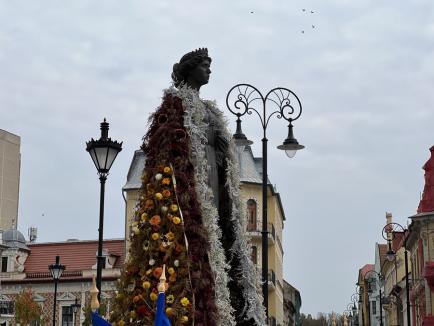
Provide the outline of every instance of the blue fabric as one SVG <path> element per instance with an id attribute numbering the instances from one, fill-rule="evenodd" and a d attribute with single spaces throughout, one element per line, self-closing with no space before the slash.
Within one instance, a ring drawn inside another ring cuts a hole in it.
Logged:
<path id="1" fill-rule="evenodd" d="M 111 324 L 109 323 L 96 313 L 94 312 L 92 312 L 92 326 L 111 326 Z"/>
<path id="2" fill-rule="evenodd" d="M 155 317 L 154 326 L 171 326 L 170 322 L 165 312 L 165 293 L 159 293 L 157 301 L 157 306 L 156 315 Z"/>

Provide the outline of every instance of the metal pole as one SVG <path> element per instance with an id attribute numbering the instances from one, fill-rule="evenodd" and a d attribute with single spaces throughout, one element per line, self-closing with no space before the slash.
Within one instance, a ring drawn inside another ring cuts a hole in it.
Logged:
<path id="1" fill-rule="evenodd" d="M 407 320 L 407 326 L 411 326 L 410 306 L 409 288 L 408 271 L 408 267 L 407 250 L 406 239 L 404 240 L 405 258 L 405 272 L 406 292 L 406 300 Z"/>
<path id="2" fill-rule="evenodd" d="M 57 325 L 56 324 L 56 307 L 57 291 L 57 280 L 55 280 L 54 283 L 55 283 L 54 292 L 54 298 L 53 302 L 54 300 L 53 309 L 53 317 L 52 321 L 53 326 Z"/>
<path id="3" fill-rule="evenodd" d="M 382 309 L 382 297 L 381 284 L 379 281 L 379 287 L 380 303 L 380 326 L 383 326 L 383 322 Z"/>
<path id="4" fill-rule="evenodd" d="M 98 250 L 97 257 L 97 276 L 96 280 L 98 291 L 99 289 L 98 296 L 98 301 L 100 301 L 101 295 L 102 268 L 103 263 L 102 259 L 103 259 L 102 255 L 103 239 L 103 233 L 104 211 L 104 204 L 105 186 L 105 182 L 107 178 L 106 175 L 102 174 L 99 179 L 101 184 L 100 195 L 100 205 L 99 228 Z"/>
<path id="5" fill-rule="evenodd" d="M 267 142 L 268 140 L 265 136 L 265 128 L 264 130 L 264 137 L 262 140 L 262 154 L 263 158 L 262 175 L 262 223 L 263 221 L 262 230 L 262 279 L 263 283 L 262 287 L 263 293 L 263 299 L 265 310 L 267 323 L 268 321 L 268 232 L 267 201 L 267 179 L 268 181 L 267 172 Z"/>

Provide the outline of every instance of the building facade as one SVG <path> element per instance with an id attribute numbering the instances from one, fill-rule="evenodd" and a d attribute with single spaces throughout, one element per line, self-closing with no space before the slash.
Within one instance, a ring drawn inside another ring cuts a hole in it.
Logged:
<path id="1" fill-rule="evenodd" d="M 90 308 L 90 296 L 89 291 L 91 287 L 92 279 L 96 272 L 97 240 L 85 241 L 72 240 L 64 242 L 46 243 L 26 243 L 24 236 L 14 228 L 3 232 L 3 244 L 5 248 L 2 254 L 2 271 L 0 275 L 0 326 L 7 326 L 15 325 L 15 302 L 18 295 L 26 288 L 31 288 L 34 300 L 39 304 L 42 310 L 41 320 L 33 323 L 31 326 L 48 325 L 52 323 L 54 307 L 54 282 L 47 266 L 55 263 L 55 257 L 60 255 L 60 263 L 65 266 L 65 270 L 62 274 L 58 286 L 56 299 L 55 316 L 57 325 L 75 326 L 82 325 L 86 317 L 85 311 Z M 101 300 L 107 308 L 107 315 L 110 310 L 111 298 L 115 296 L 117 279 L 119 278 L 124 260 L 125 242 L 122 238 L 112 240 L 104 240 L 103 244 L 105 260 L 102 276 L 102 289 Z M 71 305 L 77 301 L 82 306 L 74 316 Z"/>
<path id="2" fill-rule="evenodd" d="M 20 137 L 4 130 L 0 130 L 0 231 L 12 228 L 13 224 L 17 225 L 19 193 L 20 167 L 21 158 L 20 151 Z"/>

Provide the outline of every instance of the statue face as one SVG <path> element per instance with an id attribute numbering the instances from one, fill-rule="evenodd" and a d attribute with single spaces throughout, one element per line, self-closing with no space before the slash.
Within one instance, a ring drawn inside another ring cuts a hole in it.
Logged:
<path id="1" fill-rule="evenodd" d="M 205 59 L 198 65 L 192 70 L 191 70 L 187 79 L 187 84 L 191 85 L 189 86 L 194 86 L 199 87 L 208 83 L 211 72 L 210 67 L 210 61 L 206 59 Z"/>

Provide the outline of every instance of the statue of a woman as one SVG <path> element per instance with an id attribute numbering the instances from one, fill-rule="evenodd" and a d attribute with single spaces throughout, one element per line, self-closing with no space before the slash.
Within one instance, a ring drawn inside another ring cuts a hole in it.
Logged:
<path id="1" fill-rule="evenodd" d="M 162 104 L 150 118 L 150 125 L 142 147 L 146 158 L 143 176 L 142 196 L 137 208 L 129 261 L 126 268 L 126 275 L 122 281 L 124 287 L 132 283 L 133 303 L 124 299 L 124 306 L 135 307 L 146 318 L 153 315 L 153 303 L 146 299 L 153 294 L 151 290 L 157 282 L 156 266 L 166 265 L 171 276 L 166 294 L 168 301 L 169 317 L 173 325 L 184 324 L 202 326 L 266 325 L 258 274 L 250 256 L 250 248 L 245 235 L 245 209 L 239 195 L 239 177 L 238 166 L 235 160 L 235 147 L 223 116 L 214 102 L 203 100 L 199 97 L 200 87 L 208 83 L 211 72 L 210 68 L 211 60 L 206 49 L 199 49 L 184 55 L 173 68 L 172 78 L 175 86 L 165 90 Z M 178 236 L 180 228 L 173 225 L 176 214 L 166 207 L 173 207 L 173 198 L 154 200 L 154 193 L 171 189 L 170 181 L 161 182 L 166 179 L 164 173 L 172 173 L 176 180 L 176 206 L 180 210 L 183 239 Z M 162 235 L 159 239 L 155 234 Z M 136 311 L 133 319 L 138 316 Z"/>

